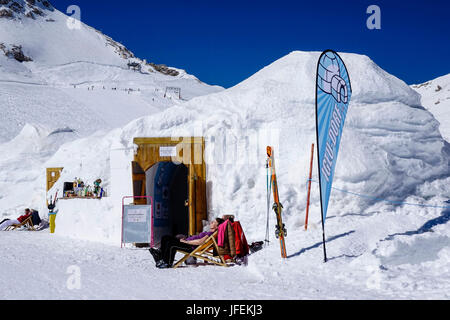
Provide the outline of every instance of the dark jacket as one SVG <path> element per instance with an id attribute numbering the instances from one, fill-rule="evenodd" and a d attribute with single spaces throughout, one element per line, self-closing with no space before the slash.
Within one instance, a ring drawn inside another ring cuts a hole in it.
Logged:
<path id="1" fill-rule="evenodd" d="M 38 225 L 42 222 L 41 221 L 38 211 L 33 210 L 32 213 L 32 222 L 33 226 Z"/>

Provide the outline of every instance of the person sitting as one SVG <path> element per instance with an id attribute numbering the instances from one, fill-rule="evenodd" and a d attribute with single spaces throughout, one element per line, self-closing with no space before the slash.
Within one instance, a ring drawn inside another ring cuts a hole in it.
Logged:
<path id="1" fill-rule="evenodd" d="M 218 226 L 224 222 L 221 218 L 217 218 L 210 222 L 210 232 L 201 232 L 200 234 L 183 239 L 176 237 L 166 235 L 162 237 L 160 249 L 150 248 L 149 250 L 153 257 L 155 261 L 157 268 L 171 268 L 176 254 L 177 250 L 182 250 L 186 252 L 191 252 L 198 246 L 203 244 L 218 228 Z"/>
<path id="2" fill-rule="evenodd" d="M 42 221 L 40 217 L 39 212 L 36 210 L 31 209 L 33 210 L 31 210 L 32 216 L 31 214 L 32 218 L 32 225 L 35 226 L 40 225 Z"/>
<path id="3" fill-rule="evenodd" d="M 5 219 L 0 225 L 0 230 L 2 231 L 13 225 L 19 225 L 31 216 L 32 216 L 32 214 L 31 210 L 27 208 L 26 210 L 25 208 L 25 214 L 16 219 L 7 220 Z"/>

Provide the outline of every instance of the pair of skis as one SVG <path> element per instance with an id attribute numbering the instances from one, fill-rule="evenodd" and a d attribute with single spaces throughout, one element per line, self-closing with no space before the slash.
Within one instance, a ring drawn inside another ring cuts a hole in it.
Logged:
<path id="1" fill-rule="evenodd" d="M 48 209 L 51 211 L 49 212 L 53 212 L 54 208 L 55 208 L 57 200 L 58 191 L 57 189 L 53 202 L 52 200 L 52 196 L 50 196 L 50 202 L 48 206 Z"/>
<path id="2" fill-rule="evenodd" d="M 280 243 L 281 254 L 282 258 L 287 258 L 286 248 L 285 243 L 285 239 L 287 236 L 287 231 L 284 224 L 282 220 L 282 211 L 283 207 L 279 199 L 278 189 L 277 182 L 273 149 L 272 147 L 268 146 L 267 149 L 267 161 L 266 166 L 268 170 L 268 175 L 270 176 L 270 188 L 268 184 L 268 201 L 270 201 L 270 189 L 271 188 L 273 192 L 273 197 L 274 203 L 272 207 L 276 215 L 277 221 L 275 233 L 277 239 L 279 239 Z"/>

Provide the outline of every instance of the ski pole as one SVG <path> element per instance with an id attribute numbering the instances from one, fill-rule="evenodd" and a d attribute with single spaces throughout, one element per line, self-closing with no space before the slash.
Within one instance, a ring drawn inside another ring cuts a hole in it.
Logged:
<path id="1" fill-rule="evenodd" d="M 266 235 L 265 242 L 267 246 L 270 243 L 269 238 L 269 224 L 270 206 L 271 187 L 271 183 L 269 180 L 269 164 L 267 160 L 266 164 L 267 180 L 267 209 L 266 228 Z"/>
<path id="2" fill-rule="evenodd" d="M 314 149 L 314 143 L 312 144 L 311 153 L 310 168 L 308 184 L 307 204 L 306 210 L 305 227 L 305 231 L 307 230 L 308 222 L 309 209 L 310 201 L 310 197 L 312 174 L 313 165 Z"/>
<path id="3" fill-rule="evenodd" d="M 57 197 L 59 189 L 58 191 L 57 189 L 54 200 L 53 205 L 55 205 L 57 201 Z"/>

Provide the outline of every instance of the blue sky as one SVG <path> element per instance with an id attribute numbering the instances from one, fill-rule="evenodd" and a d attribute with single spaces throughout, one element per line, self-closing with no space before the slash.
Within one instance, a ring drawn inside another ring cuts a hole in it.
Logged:
<path id="1" fill-rule="evenodd" d="M 78 5 L 81 10 L 81 20 L 124 44 L 140 58 L 184 69 L 206 83 L 230 87 L 244 80 L 262 68 L 294 50 L 317 51 L 332 49 L 336 51 L 366 54 L 385 70 L 410 84 L 423 82 L 450 73 L 450 1 L 439 0 L 417 1 L 340 0 L 298 1 L 262 1 L 168 0 L 117 1 L 99 0 L 53 0 L 51 4 L 64 13 L 69 5 Z M 370 30 L 365 26 L 369 16 L 366 12 L 368 5 L 377 4 L 381 10 L 381 30 Z"/>

